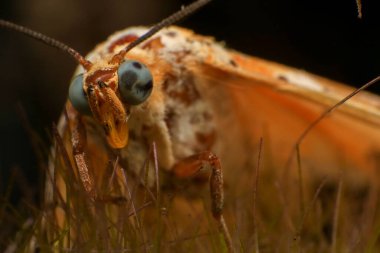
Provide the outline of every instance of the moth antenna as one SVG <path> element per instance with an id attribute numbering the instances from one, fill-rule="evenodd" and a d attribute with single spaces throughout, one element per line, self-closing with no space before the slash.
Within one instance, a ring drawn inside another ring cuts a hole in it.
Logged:
<path id="1" fill-rule="evenodd" d="M 183 7 L 178 11 L 170 16 L 166 18 L 152 27 L 144 34 L 129 44 L 122 50 L 112 58 L 111 63 L 120 63 L 124 58 L 125 54 L 133 48 L 141 43 L 151 37 L 165 27 L 169 26 L 183 19 L 192 14 L 199 9 L 210 2 L 212 0 L 198 0 L 185 7 Z"/>
<path id="2" fill-rule="evenodd" d="M 40 41 L 49 46 L 56 48 L 69 54 L 81 65 L 87 70 L 91 67 L 92 63 L 84 58 L 81 54 L 72 48 L 61 42 L 55 39 L 43 34 L 20 25 L 18 25 L 9 21 L 4 20 L 0 19 L 0 27 L 2 27 L 6 28 L 10 30 L 16 31 L 23 34 L 28 36 L 36 40 Z"/>

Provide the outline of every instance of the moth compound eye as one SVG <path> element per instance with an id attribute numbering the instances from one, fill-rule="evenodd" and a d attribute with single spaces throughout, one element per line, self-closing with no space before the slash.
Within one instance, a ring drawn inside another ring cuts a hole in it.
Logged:
<path id="1" fill-rule="evenodd" d="M 125 102 L 131 105 L 136 105 L 140 104 L 146 100 L 152 92 L 153 84 L 153 79 L 151 74 L 148 68 L 143 64 L 137 61 L 133 60 L 127 60 L 120 65 L 118 69 L 118 80 L 119 82 L 118 87 L 121 95 Z"/>
<path id="2" fill-rule="evenodd" d="M 90 115 L 91 113 L 91 109 L 90 109 L 86 95 L 83 89 L 83 74 L 79 74 L 81 75 L 76 76 L 72 81 L 69 88 L 69 99 L 76 110 L 80 113 Z"/>

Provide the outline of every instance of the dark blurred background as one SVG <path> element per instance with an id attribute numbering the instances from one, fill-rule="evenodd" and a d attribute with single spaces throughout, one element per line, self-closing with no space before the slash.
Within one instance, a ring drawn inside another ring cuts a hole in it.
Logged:
<path id="1" fill-rule="evenodd" d="M 355 0 L 318 1 L 284 0 L 253 0 L 249 1 L 237 0 L 232 1 L 214 0 L 214 2 L 180 24 L 202 34 L 214 36 L 217 40 L 225 42 L 228 47 L 250 54 L 299 68 L 355 86 L 359 86 L 380 74 L 380 8 L 377 0 L 363 1 L 363 18 L 358 20 Z M 31 126 L 49 147 L 49 134 L 52 122 L 56 122 L 65 102 L 69 82 L 76 65 L 72 58 L 65 54 L 17 33 L 0 29 L 0 81 L 1 85 L 0 100 L 0 196 L 4 195 L 8 186 L 12 186 L 12 200 L 35 201 L 38 197 L 38 180 L 41 174 L 35 154 L 25 127 L 20 119 L 19 104 L 24 108 Z M 167 0 L 81 0 L 1 0 L 0 5 L 0 18 L 10 20 L 41 32 L 58 39 L 85 54 L 114 31 L 130 26 L 154 24 L 179 9 L 182 4 L 187 4 L 191 1 Z"/>

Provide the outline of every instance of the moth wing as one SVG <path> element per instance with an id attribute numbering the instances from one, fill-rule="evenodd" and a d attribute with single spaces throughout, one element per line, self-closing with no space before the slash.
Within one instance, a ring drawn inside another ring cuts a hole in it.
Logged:
<path id="1" fill-rule="evenodd" d="M 280 168 L 285 168 L 288 160 L 300 135 L 326 110 L 355 90 L 349 86 L 299 70 L 232 51 L 228 51 L 229 61 L 213 55 L 221 49 L 210 48 L 210 55 L 204 63 L 195 68 L 198 75 L 209 89 L 213 86 L 218 92 L 209 92 L 216 107 L 227 100 L 236 122 L 228 122 L 228 124 L 238 124 L 246 142 L 257 143 L 261 136 L 264 140 L 264 159 L 269 160 L 271 165 Z M 380 148 L 380 100 L 378 96 L 365 92 L 361 92 L 341 106 L 330 115 L 322 120 L 305 138 L 300 146 L 301 167 L 320 173 L 333 175 L 343 170 L 356 179 L 361 175 L 368 176 L 375 172 Z M 229 134 L 229 125 L 222 126 L 225 135 Z M 225 94 L 221 98 L 216 94 Z M 293 156 L 293 165 L 295 160 Z"/>

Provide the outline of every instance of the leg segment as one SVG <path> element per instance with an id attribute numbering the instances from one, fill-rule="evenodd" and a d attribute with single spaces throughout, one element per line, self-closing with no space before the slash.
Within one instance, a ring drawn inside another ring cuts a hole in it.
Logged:
<path id="1" fill-rule="evenodd" d="M 226 244 L 230 253 L 235 251 L 232 245 L 232 240 L 228 229 L 225 222 L 223 215 L 224 196 L 223 183 L 223 176 L 221 164 L 219 159 L 216 155 L 209 151 L 205 151 L 186 158 L 180 161 L 174 166 L 173 171 L 177 178 L 187 178 L 195 176 L 199 173 L 206 170 L 211 172 L 209 179 L 210 186 L 211 204 L 211 211 L 213 216 L 217 222 L 219 227 L 220 232 L 223 234 Z"/>
<path id="2" fill-rule="evenodd" d="M 73 156 L 78 169 L 78 174 L 84 188 L 87 194 L 88 194 L 93 201 L 96 197 L 96 193 L 94 185 L 94 181 L 90 173 L 89 163 L 85 152 L 86 142 L 86 131 L 80 116 L 77 112 L 72 120 L 70 120 L 71 136 L 73 152 Z"/>

